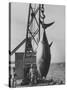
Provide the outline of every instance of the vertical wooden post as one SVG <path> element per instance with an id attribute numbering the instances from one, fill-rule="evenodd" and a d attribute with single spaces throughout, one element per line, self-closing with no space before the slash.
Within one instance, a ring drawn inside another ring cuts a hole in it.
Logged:
<path id="1" fill-rule="evenodd" d="M 25 50 L 25 57 L 26 55 L 26 49 L 27 51 L 26 47 L 28 39 L 28 38 L 29 26 L 30 15 L 30 11 L 31 3 L 29 6 L 29 10 L 28 17 L 27 28 L 26 39 Z"/>
<path id="2" fill-rule="evenodd" d="M 39 4 L 39 41 L 40 39 L 40 12 L 41 4 Z"/>

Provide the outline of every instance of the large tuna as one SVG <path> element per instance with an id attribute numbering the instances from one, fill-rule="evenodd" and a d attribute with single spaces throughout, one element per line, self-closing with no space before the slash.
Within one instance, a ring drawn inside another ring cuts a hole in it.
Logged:
<path id="1" fill-rule="evenodd" d="M 54 22 L 48 24 L 44 24 L 41 20 L 40 23 L 41 23 L 44 30 L 43 29 L 43 34 L 38 45 L 36 57 L 36 63 L 38 72 L 41 77 L 45 77 L 45 79 L 48 72 L 50 64 L 51 59 L 50 46 L 52 45 L 52 41 L 50 45 L 49 44 L 47 38 L 45 29 L 53 24 Z"/>

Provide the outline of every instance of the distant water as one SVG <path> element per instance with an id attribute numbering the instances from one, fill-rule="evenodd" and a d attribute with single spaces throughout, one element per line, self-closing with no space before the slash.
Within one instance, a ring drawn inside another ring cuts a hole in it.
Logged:
<path id="1" fill-rule="evenodd" d="M 62 83 L 65 83 L 65 63 L 52 63 L 50 66 L 50 67 L 49 71 L 47 75 L 47 79 L 59 80 L 60 82 L 60 80 L 64 82 Z"/>

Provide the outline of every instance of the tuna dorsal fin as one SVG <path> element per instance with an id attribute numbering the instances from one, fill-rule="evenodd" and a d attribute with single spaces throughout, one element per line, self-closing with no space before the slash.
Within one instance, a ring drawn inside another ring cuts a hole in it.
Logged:
<path id="1" fill-rule="evenodd" d="M 53 40 L 49 45 L 49 47 L 51 47 L 53 43 Z"/>

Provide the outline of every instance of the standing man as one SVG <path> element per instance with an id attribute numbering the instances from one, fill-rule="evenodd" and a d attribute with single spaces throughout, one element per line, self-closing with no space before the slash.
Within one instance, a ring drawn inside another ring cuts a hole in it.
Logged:
<path id="1" fill-rule="evenodd" d="M 34 68 L 32 63 L 29 71 L 30 81 L 30 83 L 33 84 L 35 83 L 36 79 L 35 69 Z"/>

